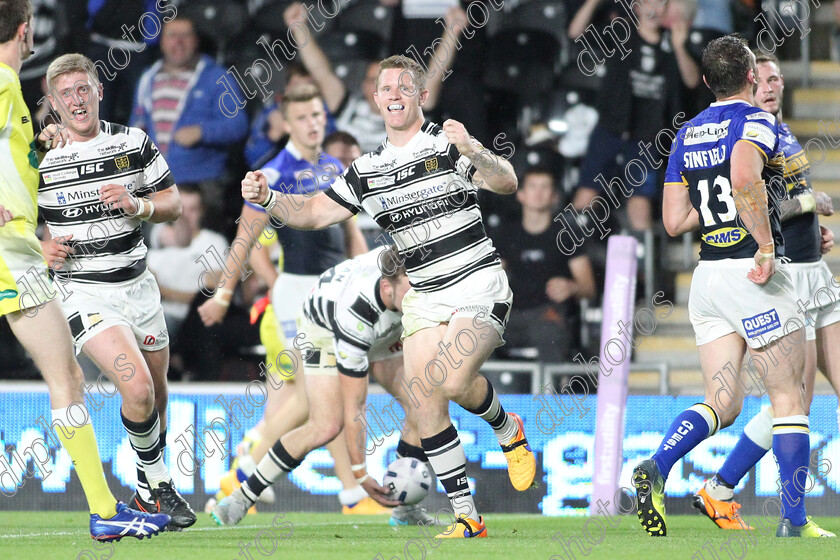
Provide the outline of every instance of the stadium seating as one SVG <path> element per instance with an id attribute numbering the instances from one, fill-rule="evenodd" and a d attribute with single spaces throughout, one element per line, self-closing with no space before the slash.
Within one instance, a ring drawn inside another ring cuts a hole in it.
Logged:
<path id="1" fill-rule="evenodd" d="M 509 29 L 498 32 L 488 40 L 487 64 L 484 84 L 490 88 L 508 91 L 517 94 L 522 102 L 537 98 L 549 89 L 553 81 L 558 61 L 559 45 L 554 36 L 545 32 L 525 29 Z"/>
<path id="2" fill-rule="evenodd" d="M 515 169 L 520 170 L 524 170 L 533 167 L 547 168 L 551 170 L 559 186 L 562 185 L 562 180 L 565 166 L 564 159 L 557 151 L 549 148 L 528 148 L 521 144 L 511 158 L 511 162 Z"/>
<path id="3" fill-rule="evenodd" d="M 370 31 L 344 30 L 338 30 L 318 38 L 319 45 L 323 49 L 331 63 L 337 76 L 343 80 L 349 91 L 358 91 L 370 61 L 379 61 L 384 55 L 385 44 L 381 36 Z"/>
<path id="4" fill-rule="evenodd" d="M 688 53 L 696 60 L 701 60 L 703 50 L 709 42 L 724 35 L 720 31 L 713 29 L 692 29 L 689 34 L 687 45 Z"/>
<path id="5" fill-rule="evenodd" d="M 378 0 L 363 0 L 359 2 L 342 7 L 337 17 L 339 29 L 345 31 L 366 31 L 379 35 L 384 43 L 388 43 L 391 37 L 394 14 L 393 8 L 389 8 L 381 5 Z"/>
<path id="6" fill-rule="evenodd" d="M 194 21 L 198 33 L 204 41 L 209 41 L 216 53 L 222 53 L 227 45 L 245 26 L 247 22 L 247 12 L 245 6 L 239 3 L 228 0 L 197 0 L 186 4 L 179 10 L 179 14 L 188 17 Z"/>
<path id="7" fill-rule="evenodd" d="M 565 3 L 555 0 L 532 0 L 515 7 L 511 12 L 502 19 L 502 29 L 524 29 L 544 32 L 552 35 L 561 47 L 561 62 L 565 62 L 565 55 L 568 51 L 569 38 L 567 33 L 568 17 Z"/>
<path id="8" fill-rule="evenodd" d="M 319 37 L 318 42 L 332 64 L 342 63 L 361 60 L 376 60 L 381 56 L 383 47 L 381 36 L 369 31 L 343 31 L 339 30 Z"/>
<path id="9" fill-rule="evenodd" d="M 253 79 L 245 77 L 244 72 L 254 65 L 254 74 L 263 81 L 265 69 L 259 64 L 253 65 L 258 59 L 262 59 L 271 70 L 271 79 L 265 87 L 268 91 L 281 92 L 285 84 L 285 70 L 288 62 L 278 49 L 278 57 L 283 66 L 283 70 L 278 70 L 269 57 L 264 47 L 256 42 L 262 38 L 270 45 L 279 38 L 270 33 L 251 28 L 247 28 L 241 32 L 229 42 L 222 56 L 224 63 L 227 67 L 235 66 L 239 73 L 249 84 L 253 83 Z M 249 104 L 249 110 L 259 107 L 260 103 Z M 281 40 L 286 41 L 285 34 Z"/>
<path id="10" fill-rule="evenodd" d="M 272 34 L 277 38 L 281 38 L 285 39 L 287 36 L 287 28 L 283 18 L 283 14 L 285 10 L 292 2 L 292 0 L 270 0 L 261 4 L 257 9 L 253 10 L 251 14 L 249 27 L 255 27 L 262 31 L 268 32 Z M 324 26 L 315 33 L 319 36 L 327 33 L 336 26 L 336 18 L 328 18 L 323 16 L 316 7 L 318 5 L 313 3 L 313 8 L 310 13 L 313 20 L 318 27 Z M 329 2 L 325 2 L 325 7 L 330 10 Z M 311 23 L 310 30 L 314 31 Z"/>

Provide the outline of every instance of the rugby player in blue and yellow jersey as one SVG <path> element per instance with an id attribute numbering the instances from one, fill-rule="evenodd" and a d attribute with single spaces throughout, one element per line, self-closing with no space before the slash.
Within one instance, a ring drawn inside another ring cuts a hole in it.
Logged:
<path id="1" fill-rule="evenodd" d="M 800 311 L 806 313 L 805 408 L 807 413 L 812 399 L 817 366 L 826 375 L 836 391 L 840 386 L 840 310 L 836 308 L 840 293 L 840 286 L 822 258 L 824 239 L 834 239 L 831 231 L 819 225 L 818 215 L 831 215 L 833 211 L 831 198 L 827 194 L 813 190 L 810 180 L 810 164 L 803 148 L 788 126 L 782 122 L 782 104 L 784 84 L 777 57 L 756 52 L 759 83 L 755 105 L 777 118 L 781 150 L 785 156 L 785 183 L 789 198 L 781 201 L 780 208 L 786 256 L 790 261 L 786 270 L 794 287 Z M 748 525 L 739 515 L 740 504 L 734 501 L 734 489 L 748 472 L 769 450 L 773 441 L 773 413 L 770 407 L 765 407 L 744 427 L 744 432 L 719 471 L 694 496 L 692 505 L 723 529 L 747 529 Z"/>
<path id="2" fill-rule="evenodd" d="M 780 472 L 782 518 L 776 529 L 777 536 L 833 536 L 806 518 L 804 501 L 809 455 L 809 425 L 802 387 L 805 362 L 804 333 L 805 323 L 797 308 L 794 289 L 777 257 L 785 256 L 778 203 L 787 196 L 782 175 L 785 167 L 775 116 L 753 106 L 758 80 L 756 60 L 743 39 L 729 35 L 712 41 L 704 51 L 702 61 L 704 80 L 718 100 L 684 126 L 675 139 L 665 177 L 662 221 L 672 237 L 699 227 L 701 235 L 700 261 L 693 274 L 688 311 L 695 333 L 706 390 L 705 400 L 678 414 L 653 456 L 635 467 L 632 481 L 637 490 L 638 514 L 643 527 L 651 536 L 667 535 L 664 503 L 665 481 L 673 465 L 706 438 L 734 422 L 742 407 L 743 391 L 737 382 L 732 393 L 722 394 L 714 377 L 726 367 L 740 373 L 745 351 L 764 369 L 764 380 L 773 410 L 773 446 Z"/>

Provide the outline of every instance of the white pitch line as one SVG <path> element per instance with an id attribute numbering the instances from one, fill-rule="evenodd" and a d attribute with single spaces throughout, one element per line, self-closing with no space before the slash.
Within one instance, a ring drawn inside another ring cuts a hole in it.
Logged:
<path id="1" fill-rule="evenodd" d="M 287 518 L 283 521 L 287 521 L 297 527 L 332 526 L 380 526 L 393 530 L 399 529 L 392 527 L 386 525 L 379 520 L 340 521 L 328 522 L 300 522 L 295 523 Z M 184 533 L 199 532 L 210 532 L 228 530 L 240 531 L 254 529 L 275 529 L 276 527 L 270 525 L 238 525 L 188 528 Z M 74 531 L 35 532 L 15 534 L 0 534 L 0 539 L 55 536 L 85 535 L 85 533 L 81 531 Z M 267 515 L 272 512 L 266 512 Z"/>
<path id="2" fill-rule="evenodd" d="M 270 525 L 238 525 L 188 528 L 184 533 L 215 531 L 241 531 L 253 529 L 275 529 L 276 527 Z M 0 539 L 7 539 L 33 537 L 62 536 L 79 535 L 86 534 L 81 531 L 62 531 L 40 532 L 34 532 L 14 534 L 0 534 Z M 347 521 L 335 522 L 299 523 L 295 525 L 300 527 L 315 526 L 373 524 L 372 521 L 363 522 Z"/>
<path id="3" fill-rule="evenodd" d="M 0 534 L 0 538 L 24 538 L 29 537 L 52 536 L 66 536 L 71 535 L 82 534 L 77 532 L 38 532 L 36 533 L 7 534 Z"/>

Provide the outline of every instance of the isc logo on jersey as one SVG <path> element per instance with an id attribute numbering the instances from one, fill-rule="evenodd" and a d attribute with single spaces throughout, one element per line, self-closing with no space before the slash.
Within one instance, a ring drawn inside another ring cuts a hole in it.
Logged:
<path id="1" fill-rule="evenodd" d="M 710 245 L 718 247 L 726 247 L 734 245 L 738 243 L 744 239 L 746 232 L 743 228 L 735 228 L 729 227 L 719 229 L 704 235 L 703 237 L 703 241 Z"/>
<path id="2" fill-rule="evenodd" d="M 742 319 L 742 323 L 749 339 L 767 332 L 782 327 L 775 308 L 767 311 L 746 319 Z"/>
<path id="3" fill-rule="evenodd" d="M 104 162 L 95 163 L 87 164 L 79 166 L 79 172 L 83 175 L 98 172 L 104 171 Z"/>

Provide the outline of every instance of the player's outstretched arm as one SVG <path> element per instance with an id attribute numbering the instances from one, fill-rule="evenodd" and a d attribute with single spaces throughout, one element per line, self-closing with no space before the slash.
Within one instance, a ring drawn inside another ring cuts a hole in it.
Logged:
<path id="1" fill-rule="evenodd" d="M 240 272 L 228 276 L 219 272 L 216 284 L 213 288 L 213 297 L 205 302 L 197 309 L 203 323 L 208 327 L 222 322 L 228 310 L 234 291 L 240 280 L 240 275 L 245 279 L 249 273 L 245 268 L 253 259 L 254 251 L 253 247 L 265 228 L 267 220 L 265 214 L 247 205 L 243 205 L 241 216 L 237 221 L 238 225 L 236 235 L 227 253 L 224 270 Z"/>
<path id="2" fill-rule="evenodd" d="M 663 221 L 666 231 L 670 236 L 675 237 L 699 228 L 699 216 L 696 210 L 692 206 L 688 192 L 683 184 L 666 184 L 664 188 L 663 201 Z"/>
<path id="3" fill-rule="evenodd" d="M 449 143 L 455 145 L 461 155 L 468 157 L 475 167 L 476 171 L 472 179 L 473 184 L 499 194 L 511 194 L 517 190 L 518 181 L 512 165 L 507 161 L 472 139 L 463 124 L 453 119 L 449 119 L 442 124 Z"/>
<path id="4" fill-rule="evenodd" d="M 393 507 L 401 504 L 389 498 L 389 490 L 383 487 L 374 479 L 367 474 L 366 467 L 366 447 L 368 434 L 365 428 L 366 424 L 365 418 L 366 414 L 365 406 L 367 395 L 368 377 L 351 377 L 347 375 L 339 374 L 341 389 L 344 401 L 344 431 L 348 452 L 354 475 L 359 483 L 376 502 L 388 507 Z"/>
<path id="5" fill-rule="evenodd" d="M 302 64 L 310 74 L 318 87 L 330 111 L 334 113 L 338 110 L 345 98 L 347 91 L 343 81 L 334 72 L 327 56 L 317 43 L 314 36 L 318 28 L 306 33 L 310 8 L 299 2 L 295 2 L 287 7 L 283 14 L 284 20 L 297 45 Z"/>
<path id="6" fill-rule="evenodd" d="M 369 249 L 365 238 L 358 224 L 357 220 L 352 219 L 344 222 L 345 250 L 348 258 L 353 258 L 368 252 Z"/>
<path id="7" fill-rule="evenodd" d="M 305 230 L 323 229 L 329 226 L 347 220 L 354 214 L 334 201 L 322 191 L 312 196 L 282 193 L 269 189 L 266 178 L 260 170 L 248 172 L 241 183 L 243 200 L 262 205 L 271 216 L 271 223 L 276 229 L 288 225 L 294 229 Z"/>

